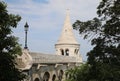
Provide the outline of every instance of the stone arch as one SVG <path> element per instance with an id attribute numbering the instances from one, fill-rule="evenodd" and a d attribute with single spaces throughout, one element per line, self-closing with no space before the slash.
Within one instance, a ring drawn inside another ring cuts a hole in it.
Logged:
<path id="1" fill-rule="evenodd" d="M 74 51 L 75 54 L 78 54 L 79 49 L 76 48 Z"/>
<path id="2" fill-rule="evenodd" d="M 33 73 L 32 76 L 32 78 L 30 78 L 34 80 L 32 81 L 41 81 L 39 74 L 35 73 Z M 30 80 L 30 81 L 31 81 L 31 80 Z"/>
<path id="3" fill-rule="evenodd" d="M 55 73 L 52 77 L 52 81 L 55 81 L 56 80 L 56 76 Z"/>
<path id="4" fill-rule="evenodd" d="M 60 70 L 59 72 L 58 79 L 59 77 L 59 81 L 62 81 L 63 75 L 64 74 L 63 70 Z"/>
<path id="5" fill-rule="evenodd" d="M 77 49 L 76 54 L 78 54 L 79 50 L 80 49 Z"/>
<path id="6" fill-rule="evenodd" d="M 77 50 L 77 49 L 75 49 L 74 52 L 75 55 Z"/>
<path id="7" fill-rule="evenodd" d="M 33 81 L 40 81 L 39 78 L 35 78 L 35 80 Z"/>
<path id="8" fill-rule="evenodd" d="M 69 56 L 69 49 L 66 49 L 65 52 L 66 56 Z"/>
<path id="9" fill-rule="evenodd" d="M 60 49 L 61 53 L 61 55 L 64 55 L 64 50 L 62 49 Z"/>
<path id="10" fill-rule="evenodd" d="M 66 80 L 67 79 L 69 79 L 69 74 L 67 72 L 65 75 Z"/>
<path id="11" fill-rule="evenodd" d="M 43 81 L 49 81 L 50 76 L 49 72 L 45 72 L 43 77 Z"/>

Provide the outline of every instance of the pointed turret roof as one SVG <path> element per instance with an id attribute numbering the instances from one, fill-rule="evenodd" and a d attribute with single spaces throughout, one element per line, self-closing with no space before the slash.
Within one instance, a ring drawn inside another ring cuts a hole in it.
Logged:
<path id="1" fill-rule="evenodd" d="M 72 26 L 70 20 L 69 14 L 69 10 L 67 10 L 66 18 L 64 24 L 61 35 L 57 43 L 58 44 L 78 44 L 78 42 L 76 40 L 74 35 Z"/>

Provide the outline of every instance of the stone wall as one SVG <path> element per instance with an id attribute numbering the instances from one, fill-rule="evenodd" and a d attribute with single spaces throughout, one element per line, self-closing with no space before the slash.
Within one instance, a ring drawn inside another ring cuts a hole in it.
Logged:
<path id="1" fill-rule="evenodd" d="M 52 63 L 75 63 L 77 58 L 75 57 L 74 57 L 70 56 L 72 57 L 68 56 L 56 55 L 50 54 L 46 54 L 36 53 L 30 52 L 30 56 L 31 55 L 33 59 L 33 63 L 49 63 L 47 64 Z"/>

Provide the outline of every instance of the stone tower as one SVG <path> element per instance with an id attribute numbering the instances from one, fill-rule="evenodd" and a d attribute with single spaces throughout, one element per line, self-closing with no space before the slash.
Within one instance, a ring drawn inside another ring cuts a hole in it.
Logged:
<path id="1" fill-rule="evenodd" d="M 56 54 L 58 55 L 69 56 L 81 57 L 80 53 L 79 52 L 80 45 L 76 40 L 74 35 L 72 26 L 70 20 L 69 14 L 69 10 L 67 10 L 66 18 L 64 24 L 61 35 L 59 39 L 55 45 L 56 50 Z M 82 62 L 82 57 L 81 60 Z"/>

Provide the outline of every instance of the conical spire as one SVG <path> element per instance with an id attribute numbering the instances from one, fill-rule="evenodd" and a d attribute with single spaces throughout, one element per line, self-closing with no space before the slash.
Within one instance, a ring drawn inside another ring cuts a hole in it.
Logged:
<path id="1" fill-rule="evenodd" d="M 75 38 L 73 32 L 73 31 L 70 20 L 69 14 L 69 10 L 67 9 L 66 19 L 65 20 L 62 32 L 60 37 L 57 43 L 58 44 L 78 44 L 78 43 Z"/>

